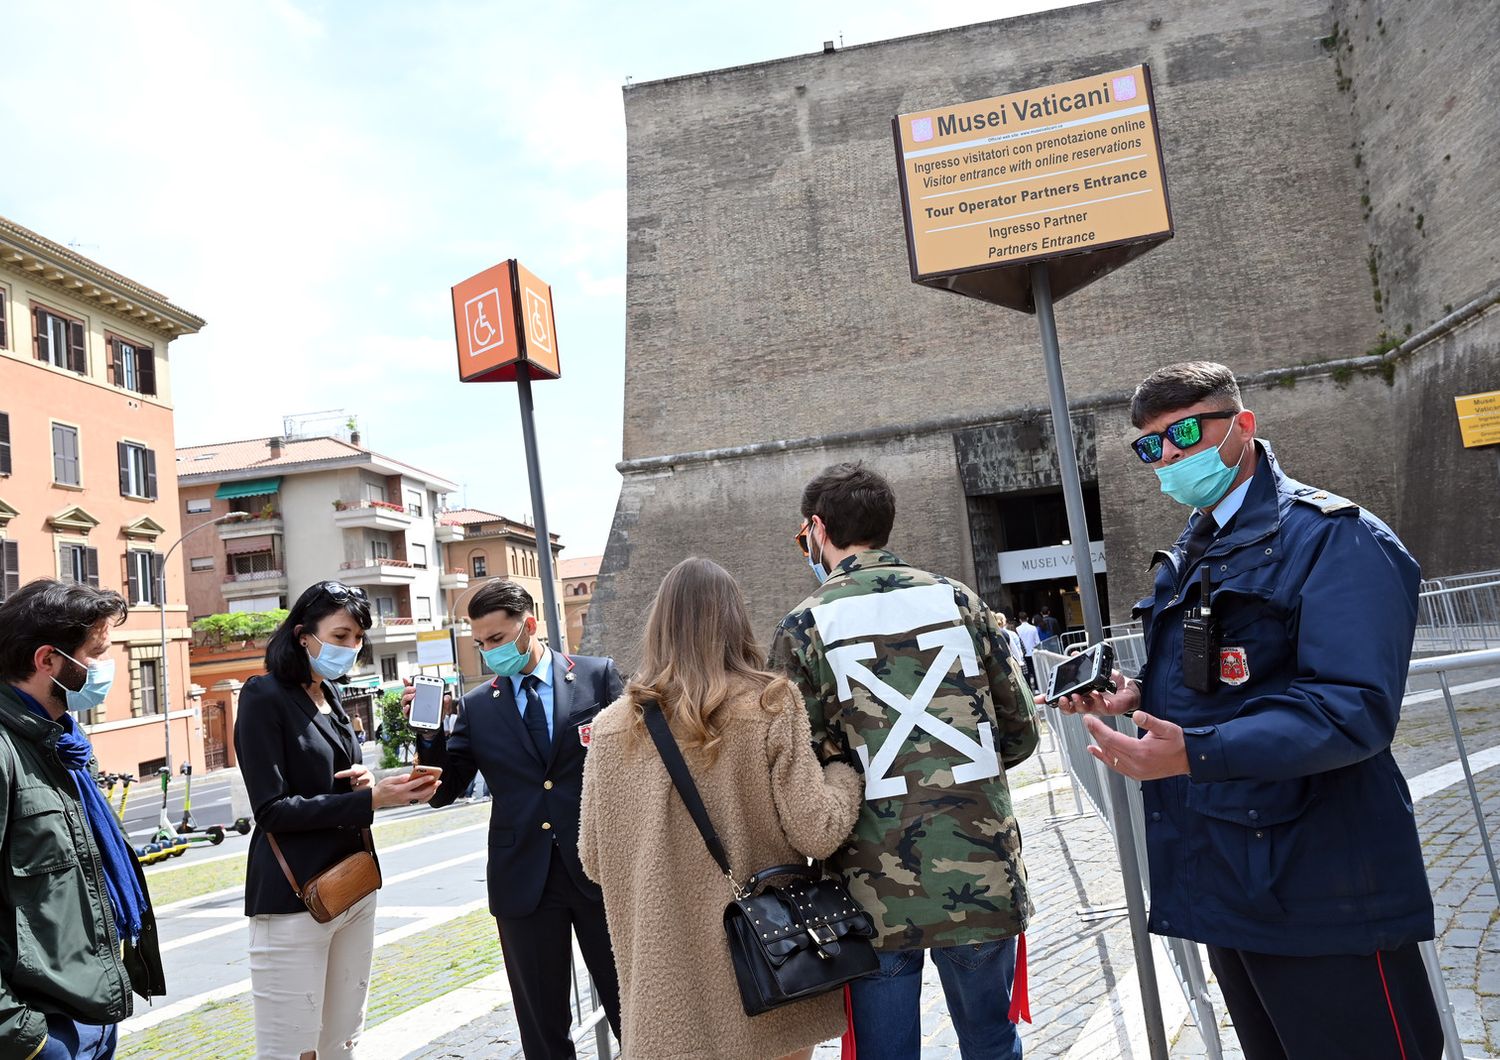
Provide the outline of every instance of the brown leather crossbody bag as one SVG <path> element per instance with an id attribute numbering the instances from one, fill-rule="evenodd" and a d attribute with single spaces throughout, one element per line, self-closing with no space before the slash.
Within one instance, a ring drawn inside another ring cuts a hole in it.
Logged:
<path id="1" fill-rule="evenodd" d="M 274 835 L 267 833 L 267 840 L 285 876 L 297 897 L 304 903 L 317 923 L 327 923 L 382 887 L 382 879 L 378 862 L 374 854 L 371 830 L 364 827 L 362 834 L 365 849 L 349 856 L 309 878 L 305 886 L 299 885 L 282 853 Z"/>

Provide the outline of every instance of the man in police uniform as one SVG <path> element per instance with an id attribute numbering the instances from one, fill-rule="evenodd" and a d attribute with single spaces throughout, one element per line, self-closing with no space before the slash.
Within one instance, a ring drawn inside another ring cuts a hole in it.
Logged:
<path id="1" fill-rule="evenodd" d="M 1289 479 L 1264 441 L 1229 369 L 1207 361 L 1163 367 L 1137 387 L 1132 404 L 1136 455 L 1159 476 L 1163 492 L 1196 511 L 1172 550 L 1158 553 L 1154 593 L 1135 606 L 1144 623 L 1147 663 L 1137 680 L 1115 679 L 1119 693 L 1073 697 L 1061 709 L 1096 714 L 1133 713 L 1141 738 L 1126 737 L 1092 716 L 1084 721 L 1097 743 L 1089 752 L 1119 773 L 1143 781 L 1154 932 L 1205 943 L 1247 1058 L 1438 1058 L 1444 1041 L 1417 942 L 1434 938 L 1433 909 L 1408 789 L 1391 753 L 1414 634 L 1419 568 L 1387 525 L 1347 500 Z M 1193 651 L 1191 629 L 1211 626 L 1210 651 Z M 1206 571 L 1210 614 L 1199 616 Z"/>

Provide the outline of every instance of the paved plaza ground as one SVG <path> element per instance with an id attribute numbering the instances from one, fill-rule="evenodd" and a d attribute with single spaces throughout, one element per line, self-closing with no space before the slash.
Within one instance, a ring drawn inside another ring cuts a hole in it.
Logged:
<path id="1" fill-rule="evenodd" d="M 492 921 L 483 909 L 483 824 L 489 804 L 425 812 L 387 823 L 378 838 L 387 872 L 373 979 L 369 1024 L 360 1051 L 361 1060 L 522 1057 Z M 1146 1057 L 1132 945 L 1126 919 L 1108 911 L 1124 902 L 1112 837 L 1097 815 L 1077 816 L 1070 786 L 1048 739 L 1041 754 L 1012 773 L 1037 912 L 1028 936 L 1033 1021 L 1023 1032 L 1028 1058 Z M 1467 787 L 1451 767 L 1455 745 L 1442 699 L 1419 691 L 1408 699 L 1394 751 L 1412 785 L 1436 905 L 1440 958 L 1455 1017 L 1469 1057 L 1500 1055 L 1500 911 L 1481 849 Z M 227 951 L 196 985 L 141 1027 L 126 1034 L 121 1057 L 189 1056 L 251 1056 L 251 1015 L 241 967 Z M 1491 833 L 1500 833 L 1500 676 L 1455 673 L 1460 717 Z M 204 924 L 220 916 L 218 931 L 242 951 L 243 921 L 232 919 L 237 895 L 225 887 L 215 894 L 177 901 L 163 919 L 188 923 L 164 934 L 185 939 L 176 956 L 192 954 Z M 937 980 L 929 963 L 923 994 L 924 1059 L 960 1057 Z M 1161 988 L 1173 1058 L 1213 1056 L 1187 1011 L 1180 991 L 1168 977 Z M 1225 1057 L 1240 1057 L 1217 991 L 1211 989 Z M 838 1056 L 836 1043 L 819 1048 L 819 1060 Z M 580 1046 L 580 1056 L 594 1056 L 590 1035 Z"/>

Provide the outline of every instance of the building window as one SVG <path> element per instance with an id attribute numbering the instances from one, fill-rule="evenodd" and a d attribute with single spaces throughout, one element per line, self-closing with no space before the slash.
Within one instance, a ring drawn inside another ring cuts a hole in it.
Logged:
<path id="1" fill-rule="evenodd" d="M 18 555 L 18 542 L 5 540 L 0 542 L 0 601 L 5 599 L 20 589 L 20 573 Z"/>
<path id="2" fill-rule="evenodd" d="M 142 714 L 156 714 L 160 712 L 160 662 L 154 659 L 139 661 L 138 695 Z"/>
<path id="3" fill-rule="evenodd" d="M 12 473 L 12 457 L 9 418 L 8 413 L 0 413 L 0 475 L 8 475 Z"/>
<path id="4" fill-rule="evenodd" d="M 66 581 L 70 581 L 99 587 L 99 577 L 98 550 L 81 544 L 66 543 L 59 545 L 59 579 Z"/>
<path id="5" fill-rule="evenodd" d="M 212 502 L 210 498 L 205 497 L 201 498 L 191 498 L 187 500 L 185 509 L 187 514 L 198 514 L 209 513 L 212 508 Z"/>
<path id="6" fill-rule="evenodd" d="M 415 600 L 415 613 L 414 617 L 418 621 L 430 622 L 432 619 L 432 613 L 431 598 L 423 597 L 417 597 Z"/>
<path id="7" fill-rule="evenodd" d="M 111 382 L 120 387 L 151 396 L 156 395 L 154 352 L 151 347 L 142 346 L 111 335 L 108 339 L 109 360 L 108 367 Z"/>
<path id="8" fill-rule="evenodd" d="M 122 496 L 152 499 L 157 499 L 156 457 L 154 451 L 138 444 L 120 441 L 117 446 L 120 491 Z"/>
<path id="9" fill-rule="evenodd" d="M 254 580 L 253 576 L 271 574 L 279 570 L 275 565 L 275 556 L 271 550 L 236 554 L 230 557 L 231 571 L 236 580 Z"/>
<path id="10" fill-rule="evenodd" d="M 363 499 L 366 501 L 376 501 L 383 502 L 387 499 L 384 486 L 376 483 L 363 482 Z"/>
<path id="11" fill-rule="evenodd" d="M 155 605 L 159 602 L 156 589 L 157 569 L 156 556 L 152 551 L 132 549 L 127 551 L 126 556 L 128 599 L 132 605 L 141 604 Z"/>
<path id="12" fill-rule="evenodd" d="M 413 543 L 410 547 L 412 565 L 417 568 L 422 569 L 426 569 L 428 565 L 428 557 L 426 545 Z"/>
<path id="13" fill-rule="evenodd" d="M 388 595 L 375 597 L 375 613 L 382 618 L 388 618 L 394 616 L 396 612 L 395 597 Z"/>
<path id="14" fill-rule="evenodd" d="M 471 568 L 473 577 L 478 578 L 487 577 L 487 557 L 483 555 L 475 555 L 471 557 Z"/>
<path id="15" fill-rule="evenodd" d="M 57 484 L 75 486 L 81 485 L 81 475 L 78 431 L 76 427 L 52 423 L 52 440 L 54 471 L 52 480 Z"/>
<path id="16" fill-rule="evenodd" d="M 380 660 L 380 665 L 383 682 L 393 682 L 399 679 L 398 666 L 398 662 L 396 656 L 382 656 Z"/>
<path id="17" fill-rule="evenodd" d="M 35 355 L 37 359 L 82 375 L 88 375 L 84 325 L 82 321 L 64 316 L 54 311 L 38 306 L 33 306 L 35 329 Z"/>
<path id="18" fill-rule="evenodd" d="M 379 562 L 379 561 L 389 559 L 391 554 L 391 547 L 388 541 L 380 540 L 371 540 L 370 545 L 372 561 Z"/>
<path id="19" fill-rule="evenodd" d="M 406 494 L 407 500 L 406 508 L 409 514 L 417 517 L 421 517 L 424 511 L 423 502 L 423 494 L 419 491 L 408 490 Z"/>
<path id="20" fill-rule="evenodd" d="M 215 567 L 215 559 L 211 556 L 205 557 L 194 557 L 190 559 L 190 570 L 194 572 L 212 571 Z"/>

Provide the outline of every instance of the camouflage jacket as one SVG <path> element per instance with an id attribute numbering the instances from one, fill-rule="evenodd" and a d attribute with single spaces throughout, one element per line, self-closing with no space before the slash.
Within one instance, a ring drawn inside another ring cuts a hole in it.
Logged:
<path id="1" fill-rule="evenodd" d="M 776 630 L 770 652 L 771 669 L 786 673 L 803 693 L 815 737 L 827 749 L 850 748 L 864 770 L 866 797 L 851 840 L 829 860 L 877 923 L 877 947 L 890 950 L 944 947 L 1014 936 L 1023 931 L 1032 910 L 1005 770 L 1027 759 L 1040 737 L 1033 700 L 1015 680 L 1005 639 L 976 593 L 960 583 L 909 567 L 886 550 L 869 550 L 844 560 L 821 587 L 787 616 Z"/>

